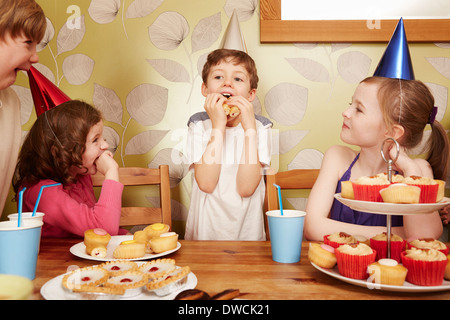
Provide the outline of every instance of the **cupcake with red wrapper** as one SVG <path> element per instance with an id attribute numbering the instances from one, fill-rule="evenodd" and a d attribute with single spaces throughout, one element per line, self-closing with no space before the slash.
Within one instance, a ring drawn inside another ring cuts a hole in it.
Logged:
<path id="1" fill-rule="evenodd" d="M 442 242 L 438 240 L 431 238 L 420 238 L 411 241 L 408 243 L 408 247 L 410 248 L 425 249 L 434 249 L 439 251 L 446 255 L 449 253 L 449 248 Z"/>
<path id="2" fill-rule="evenodd" d="M 447 261 L 447 257 L 440 251 L 432 249 L 420 249 L 412 248 L 402 252 L 401 257 L 403 266 L 405 266 L 408 270 L 406 281 L 419 286 L 437 286 L 442 285 L 444 278 Z"/>
<path id="3" fill-rule="evenodd" d="M 358 243 L 358 242 L 355 237 L 344 232 L 338 232 L 327 235 L 326 235 L 322 238 L 324 239 L 324 243 L 333 247 L 334 248 L 336 248 L 344 244 L 354 244 Z"/>
<path id="4" fill-rule="evenodd" d="M 370 239 L 370 247 L 376 250 L 377 254 L 376 258 L 377 260 L 387 258 L 387 232 L 382 233 L 377 235 L 371 238 Z M 404 240 L 399 236 L 391 233 L 390 246 L 390 258 L 396 260 L 399 264 L 401 261 L 401 252 L 405 250 L 406 246 L 406 240 Z"/>
<path id="5" fill-rule="evenodd" d="M 403 183 L 410 185 L 419 187 L 421 189 L 419 203 L 436 203 L 439 189 L 439 184 L 433 179 L 424 177 L 416 176 L 411 176 L 404 178 Z"/>
<path id="6" fill-rule="evenodd" d="M 350 245 L 346 244 L 338 247 L 335 251 L 339 273 L 343 276 L 354 279 L 358 279 L 360 280 L 367 279 L 369 275 L 367 271 L 367 267 L 372 263 L 375 262 L 376 256 L 376 251 L 364 244 L 360 243 L 358 244 L 352 244 Z"/>
<path id="7" fill-rule="evenodd" d="M 354 199 L 356 200 L 376 202 L 384 202 L 380 194 L 380 190 L 389 187 L 390 183 L 387 178 L 386 174 L 379 174 L 374 176 L 364 176 L 359 178 L 353 182 L 352 182 L 354 194 Z"/>

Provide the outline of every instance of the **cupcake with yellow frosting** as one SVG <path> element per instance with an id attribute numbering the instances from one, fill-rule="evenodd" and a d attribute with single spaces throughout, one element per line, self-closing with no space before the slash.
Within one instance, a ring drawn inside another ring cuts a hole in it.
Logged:
<path id="1" fill-rule="evenodd" d="M 331 246 L 324 244 L 314 243 L 310 243 L 308 253 L 308 257 L 310 261 L 319 266 L 325 268 L 331 269 L 336 265 L 336 261 L 335 249 Z"/>
<path id="2" fill-rule="evenodd" d="M 409 242 L 407 247 L 411 248 L 414 247 L 420 249 L 434 249 L 439 251 L 446 255 L 449 253 L 449 248 L 442 242 L 438 240 L 430 238 L 421 238 Z"/>
<path id="3" fill-rule="evenodd" d="M 156 223 L 148 226 L 142 231 L 144 231 L 146 235 L 148 240 L 152 239 L 153 238 L 158 237 L 162 234 L 168 232 L 170 228 L 169 225 L 161 223 Z"/>
<path id="4" fill-rule="evenodd" d="M 383 258 L 387 258 L 387 233 L 383 231 L 383 233 L 376 235 L 370 239 L 370 247 L 376 250 L 377 254 L 376 260 L 378 260 Z M 406 240 L 404 240 L 399 236 L 391 233 L 390 246 L 390 258 L 396 260 L 399 264 L 401 261 L 400 253 L 405 250 L 406 246 Z"/>
<path id="5" fill-rule="evenodd" d="M 421 286 L 437 286 L 442 285 L 448 260 L 446 256 L 440 251 L 432 249 L 420 249 L 413 248 L 403 251 L 401 255 L 403 265 L 408 269 L 406 280 L 413 284 Z"/>
<path id="6" fill-rule="evenodd" d="M 115 249 L 113 253 L 113 257 L 117 259 L 134 259 L 143 257 L 145 254 L 145 244 L 137 242 L 136 240 L 128 240 L 120 243 L 120 245 Z"/>
<path id="7" fill-rule="evenodd" d="M 337 232 L 327 235 L 324 236 L 324 243 L 333 247 L 336 248 L 344 244 L 351 244 L 358 243 L 358 241 L 355 237 L 344 232 Z"/>
<path id="8" fill-rule="evenodd" d="M 382 174 L 372 176 L 364 176 L 359 178 L 352 182 L 355 200 L 367 201 L 378 202 L 382 202 L 383 200 L 380 194 L 380 190 L 386 188 L 391 184 L 388 180 L 386 175 Z"/>
<path id="9" fill-rule="evenodd" d="M 436 203 L 439 189 L 439 184 L 433 179 L 425 177 L 415 176 L 411 176 L 404 178 L 403 183 L 419 187 L 421 190 L 419 203 Z"/>
<path id="10" fill-rule="evenodd" d="M 403 286 L 408 270 L 403 266 L 393 259 L 382 259 L 370 264 L 368 267 L 368 272 L 370 275 L 373 283 L 390 285 Z"/>
<path id="11" fill-rule="evenodd" d="M 338 247 L 335 251 L 339 273 L 344 276 L 349 278 L 362 280 L 368 278 L 367 268 L 370 264 L 374 262 L 376 257 L 376 251 L 372 249 L 368 246 L 364 244 L 360 243 L 358 244 L 345 244 Z"/>

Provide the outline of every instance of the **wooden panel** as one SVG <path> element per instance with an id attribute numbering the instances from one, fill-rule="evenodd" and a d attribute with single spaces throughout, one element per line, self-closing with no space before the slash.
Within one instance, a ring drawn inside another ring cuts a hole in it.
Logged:
<path id="1" fill-rule="evenodd" d="M 121 215 L 120 226 L 128 226 L 150 224 L 161 222 L 166 224 L 172 227 L 171 216 L 171 201 L 170 188 L 169 165 L 160 165 L 159 168 L 124 167 L 119 167 L 119 181 L 126 186 L 159 186 L 161 208 L 143 207 L 123 207 Z M 101 186 L 104 180 L 104 176 L 98 171 L 96 174 L 91 176 L 93 181 L 93 186 Z"/>
<path id="2" fill-rule="evenodd" d="M 372 28 L 370 20 L 325 20 L 321 21 L 317 20 L 281 20 L 281 0 L 260 0 L 260 6 L 261 18 L 260 25 L 260 39 L 261 43 L 316 42 L 388 42 L 394 31 L 398 20 L 381 20 L 381 28 Z M 446 42 L 450 41 L 450 19 L 404 19 L 405 30 L 408 42 Z"/>
<path id="3" fill-rule="evenodd" d="M 131 226 L 143 224 L 151 224 L 163 221 L 161 210 L 161 208 L 143 207 L 123 207 L 121 212 L 120 223 L 121 226 Z"/>

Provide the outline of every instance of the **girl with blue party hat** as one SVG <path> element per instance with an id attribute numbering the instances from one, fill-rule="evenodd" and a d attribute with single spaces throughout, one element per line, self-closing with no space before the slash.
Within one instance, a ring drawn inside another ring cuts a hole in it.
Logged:
<path id="1" fill-rule="evenodd" d="M 432 94 L 425 84 L 420 81 L 415 81 L 402 21 L 401 19 L 373 77 L 366 78 L 357 87 L 349 107 L 342 113 L 343 122 L 340 136 L 343 142 L 358 147 L 356 149 L 341 145 L 333 146 L 325 153 L 318 178 L 311 192 L 306 209 L 305 235 L 308 240 L 323 240 L 323 236 L 337 232 L 344 232 L 354 235 L 361 235 L 368 238 L 386 231 L 386 215 L 355 211 L 335 200 L 334 194 L 341 192 L 341 181 L 354 181 L 360 177 L 376 175 L 387 171 L 387 164 L 381 155 L 381 148 L 387 138 L 393 138 L 399 143 L 400 149 L 398 158 L 393 165 L 393 170 L 405 177 L 416 176 L 445 180 L 449 150 L 448 137 L 442 125 L 435 119 L 437 112 Z M 405 239 L 423 237 L 438 239 L 443 229 L 439 212 L 427 214 L 392 216 L 392 233 L 400 236 Z M 427 125 L 431 125 L 431 134 L 427 144 L 426 159 L 409 157 L 407 151 L 419 145 L 423 139 L 424 131 Z M 392 160 L 398 155 L 393 143 L 385 152 Z"/>

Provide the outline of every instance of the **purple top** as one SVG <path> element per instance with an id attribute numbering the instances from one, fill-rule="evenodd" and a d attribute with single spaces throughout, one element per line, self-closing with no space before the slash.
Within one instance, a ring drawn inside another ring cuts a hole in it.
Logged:
<path id="1" fill-rule="evenodd" d="M 375 226 L 386 226 L 386 215 L 382 214 L 375 214 L 364 212 L 357 211 L 352 209 L 338 201 L 339 200 L 334 199 L 332 207 L 330 213 L 330 218 L 334 220 L 360 225 Z M 356 161 L 359 159 L 359 152 L 347 170 L 343 175 L 337 184 L 336 193 L 341 193 L 341 181 L 349 181 L 351 176 L 351 170 Z M 391 215 L 391 226 L 396 227 L 403 226 L 403 217 L 399 216 Z"/>

